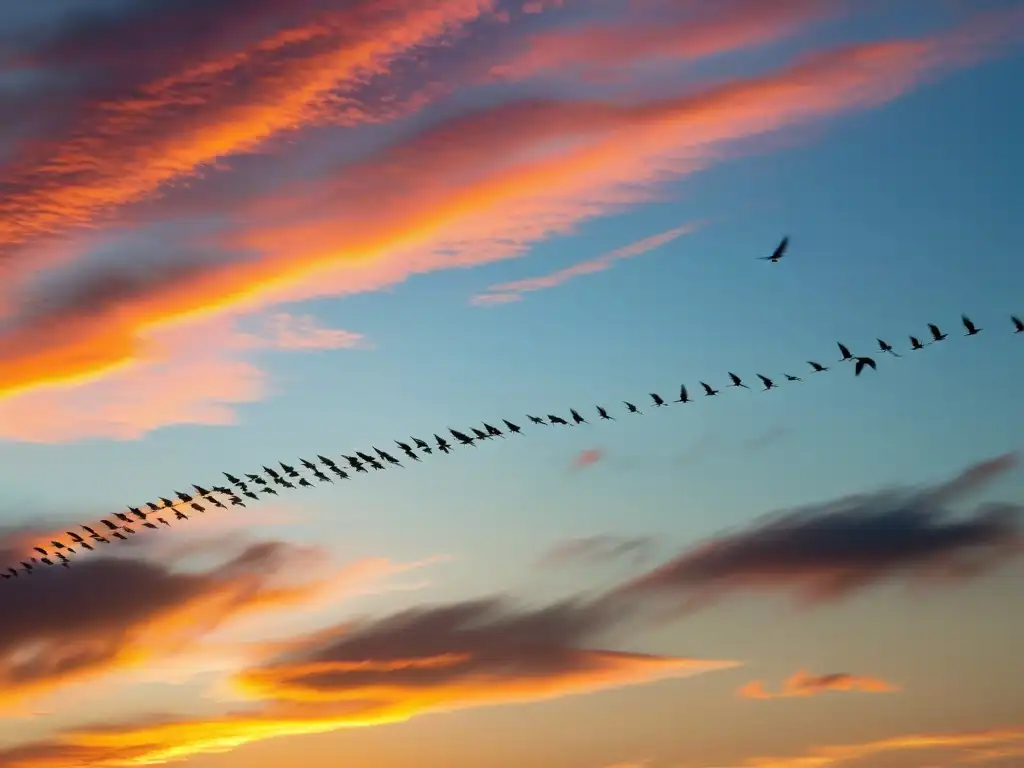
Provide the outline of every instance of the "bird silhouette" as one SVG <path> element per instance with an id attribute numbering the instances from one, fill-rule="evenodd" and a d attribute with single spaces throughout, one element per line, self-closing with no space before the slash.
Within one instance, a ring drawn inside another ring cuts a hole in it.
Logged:
<path id="1" fill-rule="evenodd" d="M 881 339 L 877 339 L 878 344 L 880 352 L 887 353 L 893 356 L 898 357 L 902 356 L 896 353 L 891 345 L 885 341 Z"/>
<path id="2" fill-rule="evenodd" d="M 262 468 L 266 474 L 272 478 L 279 478 L 280 474 L 277 471 L 267 467 L 264 465 Z"/>
<path id="3" fill-rule="evenodd" d="M 336 462 L 329 458 L 321 455 L 317 455 L 317 459 L 324 465 L 330 468 L 337 467 Z"/>
<path id="4" fill-rule="evenodd" d="M 181 502 L 187 503 L 192 501 L 193 497 L 189 494 L 178 491 L 174 491 L 175 494 Z"/>
<path id="5" fill-rule="evenodd" d="M 649 393 L 654 407 L 665 407 L 668 405 L 661 396 L 656 393 Z"/>
<path id="6" fill-rule="evenodd" d="M 406 443 L 397 440 L 393 441 L 398 445 L 400 450 L 409 458 L 415 461 L 422 461 L 413 450 L 411 446 Z"/>
<path id="7" fill-rule="evenodd" d="M 229 483 L 236 485 L 240 484 L 242 481 L 238 478 L 227 472 L 222 472 L 222 473 Z"/>
<path id="8" fill-rule="evenodd" d="M 246 507 L 246 504 L 237 496 L 233 495 L 229 497 L 229 503 L 233 506 Z M 301 485 L 301 483 L 305 478 L 299 481 Z"/>
<path id="9" fill-rule="evenodd" d="M 146 514 L 136 507 L 128 506 L 129 512 L 137 517 L 142 520 L 146 519 Z"/>
<path id="10" fill-rule="evenodd" d="M 601 406 L 596 406 L 597 410 L 599 414 L 599 418 L 603 420 L 616 420 L 610 416 L 605 408 Z"/>
<path id="11" fill-rule="evenodd" d="M 265 479 L 257 475 L 251 474 L 247 474 L 247 478 L 248 478 L 253 482 L 257 484 L 263 486 L 268 485 Z"/>
<path id="12" fill-rule="evenodd" d="M 357 458 L 349 455 L 344 455 L 343 457 L 356 472 L 367 472 L 361 461 Z"/>
<path id="13" fill-rule="evenodd" d="M 268 486 L 264 488 L 263 489 L 263 493 L 265 494 L 277 496 L 278 494 L 276 490 Z"/>
<path id="14" fill-rule="evenodd" d="M 941 332 L 941 330 L 935 324 L 929 323 L 928 327 L 933 339 L 933 342 L 938 342 L 943 340 L 947 338 L 947 334 Z"/>
<path id="15" fill-rule="evenodd" d="M 383 459 L 387 462 L 392 465 L 401 467 L 403 466 L 398 459 L 389 453 L 373 446 L 373 450 Z"/>
<path id="16" fill-rule="evenodd" d="M 735 387 L 740 387 L 749 389 L 749 387 L 743 383 L 740 377 L 734 373 L 728 371 L 728 375 L 730 378 L 732 383 L 728 386 Z"/>
<path id="17" fill-rule="evenodd" d="M 848 348 L 844 344 L 837 342 L 837 344 L 841 353 L 841 357 L 839 361 L 841 362 L 853 359 L 853 356 Z"/>
<path id="18" fill-rule="evenodd" d="M 371 466 L 375 463 L 380 463 L 373 457 L 364 452 L 356 451 L 356 456 L 360 459 L 367 464 Z"/>
<path id="19" fill-rule="evenodd" d="M 1024 333 L 1024 322 L 1019 318 L 1015 316 L 1011 316 L 1011 320 L 1014 326 L 1014 333 Z"/>
<path id="20" fill-rule="evenodd" d="M 424 453 L 428 455 L 432 454 L 432 450 L 429 444 L 425 441 L 415 437 L 411 437 L 416 447 Z"/>
<path id="21" fill-rule="evenodd" d="M 692 402 L 689 397 L 687 389 L 685 385 L 681 385 L 678 399 L 674 402 L 679 403 L 688 403 Z"/>
<path id="22" fill-rule="evenodd" d="M 532 423 L 537 425 L 548 426 L 547 422 L 542 418 L 527 414 L 527 417 Z"/>
<path id="23" fill-rule="evenodd" d="M 716 390 L 710 385 L 705 382 L 701 381 L 700 383 L 704 390 L 705 396 L 714 396 L 719 394 L 719 390 Z"/>
<path id="24" fill-rule="evenodd" d="M 216 507 L 222 509 L 227 509 L 219 500 L 212 496 L 203 497 L 204 501 L 211 504 Z M 234 495 L 229 493 L 228 495 Z"/>
<path id="25" fill-rule="evenodd" d="M 247 497 L 251 499 L 258 501 L 259 499 L 257 495 L 251 491 L 247 490 L 242 493 Z"/>
<path id="26" fill-rule="evenodd" d="M 559 425 L 570 426 L 566 420 L 559 416 L 551 414 L 548 414 L 547 417 L 550 423 L 551 424 L 556 425 L 555 424 Z"/>
<path id="27" fill-rule="evenodd" d="M 759 257 L 760 260 L 765 260 L 774 263 L 778 263 L 785 254 L 789 241 L 789 236 L 784 237 L 770 256 L 763 257 Z"/>
<path id="28" fill-rule="evenodd" d="M 300 458 L 299 460 L 301 465 L 306 469 L 312 472 L 319 472 L 318 466 L 314 463 L 304 459 Z"/>
<path id="29" fill-rule="evenodd" d="M 451 446 L 446 440 L 439 436 L 435 433 L 433 436 L 435 439 L 437 448 L 444 454 L 448 454 L 451 450 Z"/>
<path id="30" fill-rule="evenodd" d="M 802 378 L 787 373 L 783 373 L 787 381 L 793 381 L 802 382 Z"/>
<path id="31" fill-rule="evenodd" d="M 345 480 L 350 479 L 350 476 L 347 472 L 336 466 L 331 467 L 331 469 L 340 479 Z"/>
<path id="32" fill-rule="evenodd" d="M 756 374 L 765 386 L 763 391 L 767 391 L 773 388 L 776 388 L 777 386 L 771 379 L 765 376 L 760 374 Z"/>
<path id="33" fill-rule="evenodd" d="M 492 436 L 481 430 L 475 427 L 471 427 L 470 429 L 474 434 L 475 438 L 478 440 L 487 440 L 492 439 Z"/>
<path id="34" fill-rule="evenodd" d="M 521 427 L 513 423 L 506 419 L 503 419 L 503 423 L 507 426 L 506 427 L 509 431 L 514 434 L 521 434 L 522 432 Z"/>
<path id="35" fill-rule="evenodd" d="M 147 521 L 142 523 L 143 526 L 149 529 L 156 530 L 158 529 L 158 526 L 150 522 Z M 83 546 L 88 546 L 87 544 L 83 544 Z"/>
<path id="36" fill-rule="evenodd" d="M 970 336 L 977 335 L 983 329 L 976 327 L 972 321 L 965 315 L 961 315 L 961 319 L 966 331 L 965 336 Z"/>
<path id="37" fill-rule="evenodd" d="M 494 426 L 487 423 L 483 423 L 483 426 L 489 436 L 494 436 L 500 437 L 505 440 L 505 434 L 498 428 Z"/>
<path id="38" fill-rule="evenodd" d="M 284 470 L 288 477 L 294 478 L 298 478 L 300 476 L 293 466 L 288 465 L 283 463 L 284 462 L 279 462 L 279 466 Z"/>
<path id="39" fill-rule="evenodd" d="M 294 489 L 295 485 L 289 481 L 282 478 L 279 484 L 283 487 L 290 489 Z"/>
<path id="40" fill-rule="evenodd" d="M 468 446 L 474 446 L 474 439 L 459 431 L 449 428 L 451 434 L 460 444 Z"/>
<path id="41" fill-rule="evenodd" d="M 861 374 L 865 367 L 869 367 L 873 370 L 877 370 L 876 363 L 871 357 L 859 356 L 855 358 L 855 376 L 859 376 Z"/>
<path id="42" fill-rule="evenodd" d="M 642 411 L 639 410 L 637 406 L 627 401 L 623 401 L 626 406 L 629 413 L 634 413 L 642 415 Z"/>
<path id="43" fill-rule="evenodd" d="M 910 341 L 912 350 L 918 350 L 923 349 L 925 345 L 915 336 L 909 336 Z"/>
<path id="44" fill-rule="evenodd" d="M 570 409 L 570 413 L 574 423 L 578 425 L 581 424 L 585 424 L 589 423 L 582 417 L 576 409 Z"/>
<path id="45" fill-rule="evenodd" d="M 192 509 L 205 514 L 205 508 L 199 504 L 194 502 L 189 505 Z"/>
<path id="46" fill-rule="evenodd" d="M 180 520 L 188 520 L 188 515 L 182 511 L 176 509 L 175 514 L 175 519 Z"/>

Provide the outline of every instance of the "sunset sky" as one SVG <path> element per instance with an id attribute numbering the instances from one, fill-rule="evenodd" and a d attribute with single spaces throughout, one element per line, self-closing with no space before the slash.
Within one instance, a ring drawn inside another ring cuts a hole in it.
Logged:
<path id="1" fill-rule="evenodd" d="M 126 767 L 169 763 L 187 768 L 931 768 L 1024 766 L 1024 340 L 1009 318 L 1024 315 L 1024 0 L 41 0 L 0 4 L 0 570 L 30 558 L 34 547 L 145 502 L 284 462 L 395 447 L 395 441 L 510 419 L 522 433 L 352 477 L 175 522 L 0 582 L 0 768 Z M 575 427 L 533 426 L 525 414 L 568 416 L 573 407 L 589 422 Z M 859 377 L 839 357 L 838 340 L 878 363 Z M 652 409 L 649 392 L 676 400 L 683 383 L 695 402 Z M 931 321 L 950 337 L 911 352 L 909 334 L 928 341 Z M 781 264 L 762 261 L 785 234 L 792 239 Z M 984 330 L 965 339 L 962 312 Z M 730 370 L 752 387 L 728 388 Z M 902 357 L 876 352 L 881 337 Z M 758 372 L 780 385 L 761 392 Z"/>

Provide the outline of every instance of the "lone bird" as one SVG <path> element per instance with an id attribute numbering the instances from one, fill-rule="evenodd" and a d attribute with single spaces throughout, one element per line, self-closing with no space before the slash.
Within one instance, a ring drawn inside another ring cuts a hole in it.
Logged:
<path id="1" fill-rule="evenodd" d="M 841 353 L 841 357 L 839 361 L 841 362 L 854 359 L 852 354 L 848 348 L 843 344 L 837 341 L 837 344 Z"/>
<path id="2" fill-rule="evenodd" d="M 938 342 L 943 340 L 947 338 L 948 334 L 942 333 L 940 329 L 934 324 L 929 323 L 928 326 L 930 332 L 933 338 L 933 342 Z"/>
<path id="3" fill-rule="evenodd" d="M 855 358 L 855 376 L 859 376 L 865 367 L 869 367 L 873 370 L 877 370 L 875 361 L 872 358 L 863 356 L 859 356 Z"/>
<path id="4" fill-rule="evenodd" d="M 1019 318 L 1015 316 L 1011 316 L 1011 320 L 1015 328 L 1014 333 L 1024 333 L 1024 322 Z"/>
<path id="5" fill-rule="evenodd" d="M 965 315 L 961 315 L 961 320 L 966 330 L 965 336 L 970 336 L 977 335 L 982 329 L 976 327 L 972 321 Z"/>
<path id="6" fill-rule="evenodd" d="M 515 434 L 521 434 L 522 431 L 520 427 L 506 419 L 503 419 L 503 422 L 506 426 L 510 433 Z"/>
<path id="7" fill-rule="evenodd" d="M 653 407 L 666 407 L 667 405 L 661 396 L 656 393 L 649 393 L 653 403 Z"/>
<path id="8" fill-rule="evenodd" d="M 744 384 L 739 376 L 731 372 L 727 372 L 732 382 L 731 387 L 735 387 L 750 388 Z"/>
<path id="9" fill-rule="evenodd" d="M 639 410 L 637 406 L 627 401 L 623 401 L 626 406 L 629 413 L 634 413 L 642 415 L 642 411 Z"/>
<path id="10" fill-rule="evenodd" d="M 923 349 L 925 345 L 915 336 L 909 336 L 910 341 L 912 350 L 919 350 Z"/>
<path id="11" fill-rule="evenodd" d="M 785 235 L 774 251 L 770 256 L 763 257 L 759 257 L 760 260 L 766 260 L 777 264 L 785 254 L 789 241 L 789 237 Z"/>
<path id="12" fill-rule="evenodd" d="M 767 391 L 773 388 L 776 388 L 777 386 L 771 379 L 765 376 L 760 374 L 756 374 L 765 386 L 763 391 Z"/>
<path id="13" fill-rule="evenodd" d="M 679 403 L 688 403 L 692 402 L 689 397 L 687 389 L 685 385 L 680 385 L 680 391 L 679 398 L 674 402 Z"/>
<path id="14" fill-rule="evenodd" d="M 891 345 L 885 341 L 881 339 L 877 339 L 878 344 L 880 352 L 887 353 L 895 357 L 902 357 L 897 353 L 896 353 Z"/>
<path id="15" fill-rule="evenodd" d="M 574 423 L 578 425 L 588 423 L 579 413 L 576 409 L 570 409 L 570 413 Z"/>
<path id="16" fill-rule="evenodd" d="M 700 383 L 704 390 L 706 396 L 714 396 L 719 394 L 719 390 L 715 390 L 712 386 L 702 381 Z"/>
<path id="17" fill-rule="evenodd" d="M 610 416 L 605 408 L 601 406 L 596 406 L 597 410 L 599 414 L 599 418 L 603 420 L 616 420 Z"/>

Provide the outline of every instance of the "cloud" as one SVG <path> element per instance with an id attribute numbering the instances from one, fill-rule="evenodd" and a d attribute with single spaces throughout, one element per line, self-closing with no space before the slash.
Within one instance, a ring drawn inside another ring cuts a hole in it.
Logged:
<path id="1" fill-rule="evenodd" d="M 715 162 L 731 143 L 797 124 L 889 101 L 945 68 L 972 63 L 1018 33 L 1022 15 L 975 16 L 970 23 L 937 36 L 866 44 L 817 54 L 781 70 L 658 99 L 631 102 L 527 100 L 488 107 L 447 120 L 360 161 L 339 167 L 326 160 L 319 169 L 323 175 L 242 205 L 226 200 L 220 205 L 237 229 L 218 238 L 223 250 L 245 257 L 213 262 L 187 280 L 161 278 L 131 293 L 90 305 L 88 314 L 53 306 L 45 315 L 14 321 L 0 344 L 0 398 L 48 384 L 77 383 L 137 365 L 147 351 L 138 342 L 155 328 L 189 319 L 243 311 L 278 302 L 380 289 L 418 273 L 471 265 L 517 255 L 530 243 L 571 230 L 579 222 L 650 198 L 657 183 Z M 430 6 L 408 25 L 438 33 L 456 22 Z M 78 187 L 74 199 L 103 202 L 134 198 L 135 192 L 95 195 Z M 98 166 L 135 186 L 141 177 L 116 163 Z M 297 92 L 307 94 L 325 79 L 305 68 Z M 474 19 L 480 10 L 474 3 L 444 4 Z M 274 80 L 289 94 L 296 86 L 284 75 Z M 425 36 L 396 34 L 403 43 Z M 157 164 L 165 168 L 182 168 L 178 161 Z M 147 140 L 145 152 L 164 151 Z M 201 138 L 189 130 L 189 148 Z M 45 211 L 61 207 L 47 198 Z"/>
<path id="2" fill-rule="evenodd" d="M 969 765 L 1021 754 L 1024 750 L 1024 725 L 1009 728 L 949 733 L 930 733 L 910 734 L 853 744 L 822 746 L 813 748 L 803 755 L 787 757 L 751 757 L 742 762 L 742 768 L 830 768 L 847 765 L 869 758 L 892 754 L 933 751 L 951 753 L 950 758 L 955 765 Z"/>
<path id="3" fill-rule="evenodd" d="M 764 700 L 781 698 L 814 696 L 822 693 L 838 691 L 843 692 L 882 693 L 899 691 L 899 687 L 878 678 L 853 675 L 846 673 L 835 673 L 820 675 L 812 675 L 802 669 L 786 680 L 781 690 L 777 693 L 772 693 L 766 690 L 761 680 L 753 680 L 741 687 L 737 693 L 743 698 Z"/>
<path id="4" fill-rule="evenodd" d="M 946 482 L 914 490 L 887 489 L 777 513 L 735 533 L 724 534 L 696 546 L 612 592 L 608 599 L 632 601 L 643 599 L 670 602 L 681 610 L 691 610 L 736 594 L 755 592 L 788 592 L 805 605 L 840 600 L 881 583 L 911 583 L 970 579 L 987 573 L 1024 552 L 1024 505 L 1005 503 L 981 503 L 963 514 L 954 514 L 947 506 L 982 488 L 1016 464 L 1016 455 L 1007 454 L 973 465 Z"/>
<path id="5" fill-rule="evenodd" d="M 313 733 L 406 720 L 425 713 L 469 707 L 538 700 L 734 667 L 736 662 L 658 656 L 609 650 L 593 646 L 599 636 L 615 628 L 625 616 L 596 603 L 572 600 L 538 608 L 519 607 L 502 598 L 485 599 L 415 608 L 377 619 L 350 622 L 285 642 L 282 650 L 237 675 L 236 684 L 254 703 L 247 709 L 210 719 L 159 719 L 64 732 L 52 741 L 22 746 L 0 754 L 0 767 L 34 768 L 79 760 L 84 764 L 114 766 L 181 759 L 198 754 L 228 751 L 244 744 L 272 737 Z"/>
<path id="6" fill-rule="evenodd" d="M 573 459 L 570 466 L 570 471 L 577 471 L 585 469 L 603 460 L 606 456 L 605 450 L 598 448 L 589 448 L 583 450 L 576 455 Z"/>
<path id="7" fill-rule="evenodd" d="M 595 258 L 578 263 L 570 267 L 542 276 L 490 286 L 485 293 L 474 296 L 471 300 L 471 304 L 482 306 L 506 303 L 520 300 L 523 294 L 556 287 L 577 277 L 606 270 L 612 267 L 615 262 L 644 254 L 693 231 L 697 225 L 688 224 L 643 239 Z"/>
<path id="8" fill-rule="evenodd" d="M 251 343 L 253 347 L 287 351 L 298 350 L 325 350 L 345 348 L 365 348 L 366 340 L 362 334 L 340 329 L 323 328 L 312 315 L 294 315 L 284 312 L 275 312 L 268 317 L 263 328 L 255 334 L 244 334 L 242 344 Z"/>
<path id="9" fill-rule="evenodd" d="M 555 544 L 538 559 L 539 564 L 546 567 L 561 567 L 579 562 L 587 562 L 598 563 L 626 557 L 631 557 L 636 563 L 646 559 L 654 545 L 654 541 L 649 537 L 631 537 L 609 534 L 599 534 L 590 536 L 566 539 Z"/>
<path id="10" fill-rule="evenodd" d="M 837 5 L 817 0 L 778 0 L 772 3 L 763 3 L 756 0 L 734 0 L 702 8 L 680 4 L 656 20 L 629 18 L 541 31 L 525 39 L 509 60 L 491 67 L 490 74 L 509 79 L 522 79 L 546 73 L 582 73 L 592 77 L 612 73 L 642 62 L 658 59 L 692 61 L 743 49 L 752 49 L 796 35 L 810 24 L 837 13 Z"/>

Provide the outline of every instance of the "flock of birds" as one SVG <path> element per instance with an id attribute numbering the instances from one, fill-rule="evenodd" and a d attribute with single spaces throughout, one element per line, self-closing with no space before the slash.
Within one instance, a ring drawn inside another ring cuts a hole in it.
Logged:
<path id="1" fill-rule="evenodd" d="M 174 499 L 161 496 L 138 507 L 128 506 L 126 512 L 117 512 L 93 525 L 81 525 L 79 531 L 66 531 L 66 540 L 56 537 L 47 546 L 35 545 L 32 554 L 15 566 L 7 567 L 0 575 L 6 580 L 34 574 L 38 568 L 59 566 L 70 567 L 71 559 L 80 549 L 89 551 L 117 540 L 124 541 L 138 533 L 138 527 L 154 530 L 171 526 L 171 521 L 189 520 L 189 512 L 205 513 L 208 508 L 247 507 L 245 499 L 256 502 L 264 496 L 278 496 L 278 489 L 315 488 L 311 478 L 319 484 L 352 479 L 354 474 L 405 466 L 394 454 L 373 446 L 371 452 L 357 451 L 341 455 L 339 460 L 318 454 L 315 461 L 299 458 L 298 463 L 308 476 L 292 465 L 280 461 L 277 468 L 262 466 L 262 473 L 244 473 L 244 479 L 227 472 L 222 473 L 227 485 L 191 485 L 191 492 L 173 491 Z M 448 455 L 456 444 L 470 448 L 480 442 L 522 434 L 522 426 L 507 419 L 500 419 L 504 429 L 486 422 L 467 430 L 447 429 L 448 436 L 432 434 L 433 442 L 413 436 L 406 441 L 395 440 L 395 452 L 417 463 L 435 451 Z M 590 423 L 578 410 L 570 407 L 567 417 L 549 413 L 542 416 L 525 414 L 528 423 L 538 426 L 576 426 Z M 837 363 L 852 363 L 856 377 L 866 369 L 877 370 L 876 360 L 871 356 L 854 354 L 847 345 L 837 342 L 840 354 Z M 918 336 L 909 335 L 909 351 L 917 351 L 947 339 L 949 335 L 930 322 L 924 343 Z M 877 352 L 901 358 L 892 344 L 877 338 Z M 982 332 L 965 314 L 961 319 L 967 338 Z M 687 385 L 681 385 L 674 404 L 687 404 L 693 401 Z M 784 238 L 772 255 L 763 259 L 776 263 L 783 257 L 789 238 Z M 668 407 L 671 403 L 656 392 L 648 394 L 651 407 Z M 726 387 L 750 389 L 738 374 L 727 372 L 730 382 Z M 777 388 L 776 380 L 757 372 L 763 392 Z M 616 420 L 607 407 L 598 404 L 596 411 L 598 420 Z M 703 396 L 716 396 L 721 392 L 707 382 L 699 381 Z M 643 411 L 634 402 L 622 401 L 627 414 L 643 415 Z M 831 369 L 827 366 L 809 359 L 810 373 L 822 373 Z M 1024 321 L 1011 315 L 1014 334 L 1024 334 Z M 802 382 L 801 376 L 783 372 L 785 382 Z"/>

